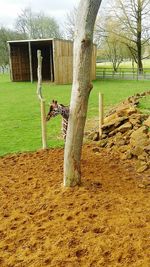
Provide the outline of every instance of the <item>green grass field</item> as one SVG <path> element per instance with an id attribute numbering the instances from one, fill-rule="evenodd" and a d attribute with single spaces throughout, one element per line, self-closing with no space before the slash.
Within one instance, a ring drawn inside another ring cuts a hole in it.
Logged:
<path id="1" fill-rule="evenodd" d="M 108 74 L 113 72 L 113 70 L 112 63 L 110 62 L 104 62 L 100 63 L 97 63 L 96 69 L 97 75 L 101 73 L 103 71 L 107 72 L 104 74 Z M 118 69 L 117 72 L 121 74 L 124 73 L 124 74 L 129 73 L 133 73 L 133 69 L 132 62 L 130 61 L 125 61 L 127 62 L 123 62 L 120 64 Z M 149 75 L 150 73 L 150 60 L 148 59 L 149 60 L 145 60 L 141 61 L 143 62 L 143 70 L 144 68 L 143 74 L 145 75 Z M 137 74 L 137 66 L 138 65 L 134 64 L 134 74 Z"/>
<path id="2" fill-rule="evenodd" d="M 41 135 L 40 112 L 40 105 L 36 93 L 36 83 L 24 82 L 13 83 L 9 81 L 9 76 L 0 74 L 0 155 L 17 152 L 30 151 L 34 151 L 41 148 Z M 133 95 L 138 92 L 146 91 L 150 89 L 150 81 L 140 81 L 106 80 L 98 80 L 93 82 L 94 87 L 90 95 L 88 113 L 88 119 L 91 121 L 98 117 L 98 93 L 101 92 L 104 94 L 104 101 L 105 111 L 123 100 L 127 97 Z M 53 99 L 57 99 L 59 103 L 66 105 L 69 104 L 71 91 L 71 85 L 56 85 L 48 83 L 43 83 L 43 94 L 46 100 L 46 109 L 48 112 L 48 103 Z M 64 145 L 64 142 L 61 136 L 61 117 L 59 116 L 47 123 L 47 131 L 48 147 L 59 147 Z M 142 104 L 142 109 L 146 108 L 150 100 L 145 100 L 146 102 Z"/>
<path id="3" fill-rule="evenodd" d="M 119 66 L 119 68 L 123 70 L 124 69 L 129 69 L 131 68 L 132 70 L 132 62 L 130 61 L 126 61 L 122 62 Z M 112 69 L 112 63 L 110 62 L 101 62 L 103 63 L 98 63 L 97 66 L 98 70 L 100 67 L 100 69 L 105 68 Z M 143 64 L 143 68 L 147 68 L 145 69 L 149 68 L 150 70 L 150 59 L 145 59 L 147 60 L 142 60 Z M 138 67 L 136 66 L 138 65 L 134 64 L 135 69 Z"/>

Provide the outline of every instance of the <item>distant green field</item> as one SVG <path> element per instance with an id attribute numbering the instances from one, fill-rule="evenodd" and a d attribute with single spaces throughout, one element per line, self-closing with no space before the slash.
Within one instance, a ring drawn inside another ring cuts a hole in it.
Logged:
<path id="1" fill-rule="evenodd" d="M 9 81 L 9 76 L 0 74 L 0 155 L 17 152 L 28 151 L 34 151 L 41 148 L 41 135 L 40 112 L 40 107 L 36 92 L 36 83 L 24 82 L 13 83 Z M 94 87 L 90 95 L 88 113 L 88 119 L 91 121 L 98 117 L 98 93 L 101 92 L 104 94 L 104 101 L 105 111 L 123 100 L 127 97 L 133 95 L 138 92 L 146 91 L 150 89 L 150 81 L 135 81 L 113 80 L 97 80 L 93 82 Z M 58 85 L 47 83 L 43 83 L 43 94 L 46 100 L 46 108 L 48 113 L 48 103 L 53 99 L 57 99 L 61 103 L 65 105 L 69 104 L 71 91 L 71 85 Z M 59 147 L 64 145 L 64 142 L 61 136 L 61 117 L 59 116 L 47 123 L 47 129 L 48 147 Z"/>
<path id="2" fill-rule="evenodd" d="M 126 61 L 122 62 L 119 66 L 119 68 L 124 69 L 128 68 L 132 68 L 133 66 L 132 67 L 132 62 L 130 61 Z M 101 62 L 103 63 L 98 63 L 97 66 L 97 68 L 112 68 L 112 63 L 110 62 Z M 150 59 L 145 60 L 141 61 L 143 62 L 143 68 L 150 68 Z M 136 66 L 138 65 L 134 64 L 135 69 L 138 67 Z"/>

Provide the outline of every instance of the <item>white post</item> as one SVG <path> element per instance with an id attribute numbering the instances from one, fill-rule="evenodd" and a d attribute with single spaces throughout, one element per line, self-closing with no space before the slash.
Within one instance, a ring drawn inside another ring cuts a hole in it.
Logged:
<path id="1" fill-rule="evenodd" d="M 45 101 L 42 96 L 42 60 L 41 51 L 39 50 L 37 51 L 38 65 L 37 74 L 38 78 L 37 93 L 39 99 L 41 104 L 41 119 L 42 135 L 42 141 L 43 149 L 46 149 L 47 148 L 46 133 L 46 116 L 45 105 Z"/>
<path id="2" fill-rule="evenodd" d="M 103 137 L 102 136 L 102 131 L 103 119 L 104 115 L 103 106 L 103 94 L 99 93 L 99 138 Z"/>

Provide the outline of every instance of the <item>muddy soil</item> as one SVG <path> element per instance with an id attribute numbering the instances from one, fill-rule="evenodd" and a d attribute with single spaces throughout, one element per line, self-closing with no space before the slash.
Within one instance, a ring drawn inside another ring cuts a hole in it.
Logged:
<path id="1" fill-rule="evenodd" d="M 52 149 L 44 151 L 39 151 L 35 153 L 26 153 L 15 155 L 10 155 L 0 159 L 0 267 L 38 267 L 42 266 L 63 267 L 117 267 L 121 266 L 126 267 L 150 267 L 150 191 L 149 187 L 138 187 L 144 177 L 148 177 L 149 173 L 137 174 L 134 168 L 134 161 L 120 161 L 118 157 L 108 151 L 103 150 L 99 153 L 93 152 L 93 145 L 85 145 L 83 149 L 82 166 L 82 185 L 79 187 L 65 189 L 62 184 L 63 170 L 63 149 Z"/>

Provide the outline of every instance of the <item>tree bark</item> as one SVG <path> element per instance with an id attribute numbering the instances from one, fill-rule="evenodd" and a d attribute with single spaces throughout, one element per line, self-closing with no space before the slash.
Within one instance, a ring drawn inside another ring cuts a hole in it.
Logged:
<path id="1" fill-rule="evenodd" d="M 137 61 L 138 73 L 141 74 L 143 73 L 142 55 L 142 42 L 141 38 L 142 32 L 142 9 L 141 2 L 142 1 L 138 0 L 138 5 L 137 20 Z"/>
<path id="2" fill-rule="evenodd" d="M 38 50 L 37 52 L 38 66 L 37 73 L 38 79 L 37 90 L 37 94 L 41 104 L 41 120 L 42 136 L 42 141 L 43 149 L 46 149 L 47 148 L 47 144 L 46 129 L 46 117 L 45 104 L 45 100 L 43 99 L 42 92 L 42 61 L 41 50 Z"/>
<path id="3" fill-rule="evenodd" d="M 99 7 L 101 3 L 101 0 L 81 0 L 78 7 L 75 30 L 74 49 L 73 62 L 74 60 L 73 69 L 73 81 L 71 99 L 70 107 L 70 111 L 67 134 L 65 147 L 64 160 L 64 186 L 73 186 L 81 184 L 81 167 L 80 165 L 82 148 L 84 129 L 86 119 L 88 104 L 88 100 L 90 92 L 92 88 L 91 81 L 91 63 L 93 40 L 93 31 L 96 17 Z"/>

